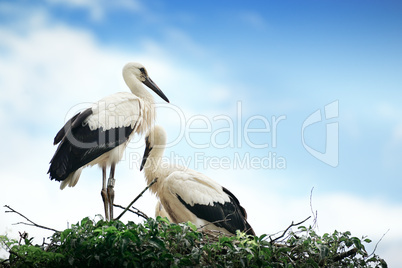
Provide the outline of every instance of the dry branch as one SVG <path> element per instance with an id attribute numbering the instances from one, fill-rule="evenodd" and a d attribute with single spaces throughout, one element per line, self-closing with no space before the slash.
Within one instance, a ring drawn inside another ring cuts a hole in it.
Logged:
<path id="1" fill-rule="evenodd" d="M 133 209 L 128 209 L 128 211 L 133 213 L 137 215 L 138 216 L 143 217 L 145 219 L 149 219 L 149 218 L 145 213 L 134 207 L 131 208 Z M 126 208 L 122 206 L 117 204 L 114 204 L 114 206 L 122 209 L 124 209 Z"/>
<path id="2" fill-rule="evenodd" d="M 376 244 L 373 251 L 368 257 L 372 256 L 372 254 L 373 256 L 376 250 L 378 245 L 389 231 L 391 229 L 388 229 L 382 236 Z"/>
<path id="3" fill-rule="evenodd" d="M 305 222 L 312 217 L 310 216 L 308 217 L 304 220 L 298 223 L 294 224 L 293 220 L 292 222 L 284 231 L 281 236 L 278 237 L 274 239 L 271 238 L 271 236 L 269 236 L 270 240 L 270 243 L 272 243 L 285 236 L 285 235 L 291 227 L 297 226 Z"/>
<path id="4" fill-rule="evenodd" d="M 57 230 L 52 228 L 41 225 L 38 224 L 34 222 L 22 214 L 15 210 L 10 207 L 10 206 L 7 205 L 3 206 L 9 209 L 9 211 L 5 211 L 5 213 L 15 213 L 27 220 L 30 223 L 21 222 L 15 223 L 15 225 L 20 224 L 29 225 L 27 226 L 32 226 L 48 230 L 56 232 L 61 232 Z"/>
<path id="5" fill-rule="evenodd" d="M 228 221 L 232 220 L 227 218 L 235 213 L 234 212 L 232 213 L 228 213 L 230 214 L 226 215 L 224 219 L 219 220 L 212 222 L 206 223 L 208 224 L 203 225 L 198 228 L 197 229 L 197 230 L 201 230 L 205 227 L 211 224 L 214 224 L 217 225 L 215 224 L 225 222 Z"/>
<path id="6" fill-rule="evenodd" d="M 134 203 L 143 195 L 145 191 L 149 189 L 153 184 L 157 182 L 157 178 L 156 178 L 146 187 L 145 188 L 125 209 L 124 210 L 116 219 L 115 217 L 115 220 L 119 220 Z"/>

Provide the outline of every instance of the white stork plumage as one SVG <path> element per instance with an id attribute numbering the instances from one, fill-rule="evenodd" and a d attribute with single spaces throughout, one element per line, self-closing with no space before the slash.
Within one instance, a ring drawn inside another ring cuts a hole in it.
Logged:
<path id="1" fill-rule="evenodd" d="M 159 199 L 155 207 L 155 217 L 159 216 L 163 218 L 165 217 L 169 219 L 169 221 L 171 221 L 172 223 L 172 221 L 168 214 L 162 205 Z"/>
<path id="2" fill-rule="evenodd" d="M 101 193 L 104 204 L 106 220 L 113 219 L 114 179 L 115 166 L 121 159 L 128 143 L 135 133 L 141 134 L 147 131 L 154 121 L 155 117 L 153 96 L 141 85 L 144 84 L 151 89 L 163 99 L 169 103 L 169 100 L 154 82 L 150 78 L 144 66 L 138 63 L 130 62 L 123 67 L 123 78 L 131 92 L 119 92 L 106 97 L 95 103 L 89 108 L 77 114 L 70 119 L 57 134 L 54 140 L 54 145 L 60 143 L 51 161 L 49 170 L 50 178 L 61 182 L 60 188 L 64 189 L 67 185 L 73 188 L 77 183 L 83 168 L 97 164 L 102 168 L 102 188 Z M 106 185 L 106 167 L 110 167 L 110 175 Z"/>
<path id="3" fill-rule="evenodd" d="M 203 228 L 211 230 L 217 230 L 227 234 L 235 234 L 237 230 L 243 231 L 254 236 L 254 232 L 247 220 L 247 215 L 245 210 L 240 204 L 237 198 L 227 189 L 203 174 L 181 166 L 174 166 L 162 161 L 163 155 L 166 143 L 166 133 L 162 127 L 155 126 L 148 131 L 146 138 L 146 146 L 140 170 L 144 169 L 144 173 L 148 184 L 157 177 L 157 182 L 150 187 L 151 191 L 157 195 L 163 207 L 159 207 L 161 211 L 165 210 L 170 220 L 175 223 L 185 222 L 190 221 L 199 228 Z"/>

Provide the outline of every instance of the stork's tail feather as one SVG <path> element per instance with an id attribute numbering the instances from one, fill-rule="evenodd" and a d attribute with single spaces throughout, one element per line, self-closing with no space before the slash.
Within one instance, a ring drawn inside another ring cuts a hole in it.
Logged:
<path id="1" fill-rule="evenodd" d="M 63 181 L 75 170 L 71 170 L 71 156 L 69 155 L 71 151 L 71 144 L 67 142 L 62 142 L 59 146 L 56 152 L 50 162 L 50 166 L 48 172 L 49 175 L 51 180 Z"/>
<path id="2" fill-rule="evenodd" d="M 60 188 L 62 191 L 66 186 L 73 187 L 76 185 L 80 177 L 83 167 L 74 170 L 72 163 L 74 159 L 71 155 L 71 147 L 72 145 L 68 142 L 62 142 L 57 150 L 55 154 L 50 162 L 50 167 L 48 173 L 51 180 L 61 181 Z"/>
<path id="3" fill-rule="evenodd" d="M 83 168 L 79 168 L 79 169 L 69 174 L 69 175 L 66 179 L 62 181 L 60 185 L 60 189 L 62 190 L 68 185 L 70 187 L 74 187 L 77 183 L 80 177 L 81 173 L 81 172 Z"/>

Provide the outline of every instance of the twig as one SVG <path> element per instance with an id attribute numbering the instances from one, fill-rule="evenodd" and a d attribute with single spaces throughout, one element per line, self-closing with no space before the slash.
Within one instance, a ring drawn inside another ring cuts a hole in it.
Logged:
<path id="1" fill-rule="evenodd" d="M 155 178 L 139 195 L 131 202 L 117 218 L 115 218 L 115 220 L 119 220 L 126 212 L 143 194 L 143 193 L 155 183 L 157 182 L 157 178 Z"/>
<path id="2" fill-rule="evenodd" d="M 227 222 L 225 221 L 229 221 L 232 219 L 226 219 L 230 216 L 234 214 L 234 212 L 231 213 L 227 214 L 229 215 L 226 215 L 224 219 L 213 221 L 215 222 L 208 222 L 207 224 L 203 225 L 196 229 L 198 230 L 202 229 L 207 226 L 211 224 L 215 224 L 216 225 L 218 223 Z"/>
<path id="3" fill-rule="evenodd" d="M 228 214 L 227 214 L 224 219 L 213 221 L 215 222 L 210 222 L 203 225 L 198 228 L 197 229 L 197 230 L 201 230 L 204 231 L 204 229 L 203 228 L 211 224 L 217 225 L 219 227 L 224 228 L 216 224 L 232 220 L 227 218 L 230 217 L 228 216 L 234 215 L 235 212 L 233 212 Z M 248 233 L 246 232 L 250 230 L 251 229 L 247 229 L 242 231 L 243 232 Z M 219 233 L 224 234 L 226 234 L 220 231 L 218 231 Z M 234 235 L 233 233 L 232 235 Z"/>
<path id="4" fill-rule="evenodd" d="M 378 242 L 377 242 L 373 251 L 368 257 L 368 258 L 374 254 L 376 250 L 378 245 L 389 231 L 391 230 L 389 228 L 382 236 Z"/>
<path id="5" fill-rule="evenodd" d="M 11 211 L 5 211 L 5 213 L 15 213 L 19 215 L 31 223 L 27 223 L 21 222 L 15 224 L 23 224 L 31 226 L 37 227 L 48 230 L 56 232 L 61 232 L 55 229 L 40 225 L 32 221 L 25 216 L 20 213 L 17 211 L 11 208 L 11 207 L 7 205 L 3 206 L 7 208 Z"/>
<path id="6" fill-rule="evenodd" d="M 213 224 L 221 223 L 224 222 L 232 220 L 230 219 L 226 219 L 228 217 L 225 217 L 225 219 L 215 221 L 213 222 L 209 222 L 203 225 L 196 229 L 202 229 L 207 226 Z"/>
<path id="7" fill-rule="evenodd" d="M 129 209 L 127 210 L 139 216 L 145 218 L 143 219 L 147 219 L 149 218 L 145 213 L 134 207 L 131 208 L 135 209 L 135 211 L 131 209 Z M 124 209 L 126 208 L 122 206 L 117 204 L 114 204 L 114 206 L 122 209 Z"/>
<path id="8" fill-rule="evenodd" d="M 27 233 L 24 231 L 21 235 L 21 232 L 18 232 L 20 236 L 19 243 L 18 244 L 20 245 L 23 238 L 25 242 L 27 238 L 28 240 L 28 233 Z M 21 223 L 24 224 L 26 223 Z"/>
<path id="9" fill-rule="evenodd" d="M 144 218 L 145 219 L 149 219 L 149 217 L 143 212 L 137 208 L 133 206 L 130 208 L 138 215 Z"/>
<path id="10" fill-rule="evenodd" d="M 313 228 L 316 227 L 318 228 L 317 220 L 318 216 L 317 217 L 317 212 L 316 210 L 314 214 L 314 210 L 312 204 L 312 199 L 314 187 L 312 187 L 310 194 L 310 206 L 311 212 L 314 218 L 313 223 Z"/>
<path id="11" fill-rule="evenodd" d="M 304 220 L 298 223 L 294 224 L 292 220 L 292 222 L 285 230 L 282 234 L 282 235 L 274 239 L 271 239 L 271 236 L 269 237 L 271 241 L 269 242 L 272 243 L 283 237 L 290 228 L 301 224 L 305 222 L 306 221 L 312 217 L 310 216 L 308 217 Z"/>

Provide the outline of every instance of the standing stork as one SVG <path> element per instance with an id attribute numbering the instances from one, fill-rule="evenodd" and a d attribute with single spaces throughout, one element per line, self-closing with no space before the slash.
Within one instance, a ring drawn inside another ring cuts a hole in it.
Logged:
<path id="1" fill-rule="evenodd" d="M 73 188 L 77 183 L 83 168 L 97 164 L 102 168 L 103 180 L 101 194 L 103 200 L 106 220 L 113 219 L 114 182 L 115 165 L 120 161 L 127 145 L 135 133 L 142 134 L 153 124 L 155 116 L 154 109 L 154 100 L 151 94 L 144 88 L 143 83 L 168 103 L 168 99 L 155 83 L 151 79 L 143 65 L 131 61 L 123 67 L 123 79 L 132 92 L 120 92 L 106 97 L 95 103 L 89 108 L 77 114 L 70 119 L 57 134 L 54 139 L 54 145 L 60 144 L 51 160 L 49 170 L 50 178 L 61 182 L 60 189 L 64 189 L 67 185 Z M 110 175 L 106 185 L 106 167 L 110 167 Z"/>
<path id="2" fill-rule="evenodd" d="M 157 177 L 157 182 L 150 187 L 151 191 L 156 194 L 162 205 L 158 208 L 161 211 L 165 210 L 170 220 L 175 223 L 190 221 L 200 228 L 220 231 L 226 234 L 235 234 L 237 229 L 251 235 L 255 235 L 253 230 L 247 221 L 247 215 L 245 210 L 240 204 L 238 199 L 227 189 L 203 174 L 181 166 L 175 166 L 164 163 L 162 159 L 166 143 L 166 133 L 162 127 L 155 126 L 148 131 L 145 141 L 146 141 L 146 146 L 140 170 L 144 169 L 145 177 L 148 184 Z M 156 215 L 162 214 L 157 210 Z"/>

